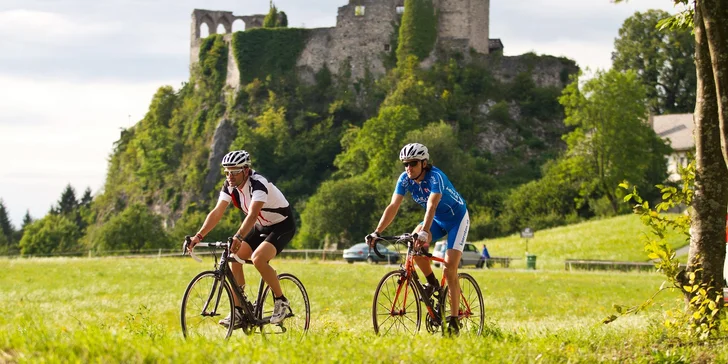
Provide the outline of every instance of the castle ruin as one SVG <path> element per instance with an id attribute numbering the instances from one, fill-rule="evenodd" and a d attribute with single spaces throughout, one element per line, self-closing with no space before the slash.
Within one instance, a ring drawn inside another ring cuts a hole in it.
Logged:
<path id="1" fill-rule="evenodd" d="M 310 36 L 297 62 L 299 73 L 304 79 L 313 80 L 313 75 L 325 65 L 334 73 L 338 73 L 341 66 L 347 63 L 351 68 L 351 74 L 354 79 L 363 78 L 367 69 L 377 78 L 386 72 L 382 57 L 392 50 L 391 40 L 394 30 L 394 24 L 398 23 L 405 10 L 403 0 L 349 0 L 348 4 L 338 8 L 336 27 L 309 29 Z M 439 15 L 436 48 L 469 54 L 471 50 L 481 54 L 502 50 L 502 44 L 499 39 L 489 39 L 489 0 L 431 0 Z M 191 31 L 190 64 L 197 64 L 201 42 L 200 31 L 201 24 L 206 24 L 210 34 L 216 34 L 218 28 L 221 24 L 225 30 L 224 39 L 229 43 L 232 38 L 232 23 L 237 20 L 242 20 L 245 25 L 244 30 L 261 27 L 266 14 L 236 16 L 231 12 L 196 9 L 192 12 Z M 228 72 L 226 84 L 234 88 L 238 88 L 240 75 L 230 46 L 228 61 Z"/>

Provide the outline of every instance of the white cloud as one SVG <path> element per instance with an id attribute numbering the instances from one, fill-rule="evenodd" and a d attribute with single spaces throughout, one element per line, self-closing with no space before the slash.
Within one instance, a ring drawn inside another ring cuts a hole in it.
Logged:
<path id="1" fill-rule="evenodd" d="M 63 14 L 49 12 L 20 9 L 13 10 L 0 11 L 0 37 L 20 40 L 37 44 L 46 44 L 56 46 L 76 40 L 92 38 L 103 37 L 121 30 L 121 22 L 96 22 L 85 19 L 75 19 Z"/>
<path id="2" fill-rule="evenodd" d="M 0 169 L 0 196 L 10 211 L 12 220 L 18 225 L 26 208 L 30 208 L 31 216 L 42 217 L 57 199 L 66 185 L 70 183 L 80 195 L 87 186 L 96 192 L 103 186 L 107 170 L 108 157 L 122 128 L 128 127 L 143 117 L 156 90 L 165 83 L 155 81 L 144 83 L 95 82 L 80 84 L 58 80 L 38 80 L 18 78 L 0 75 L 0 111 Z M 178 88 L 179 81 L 167 82 Z"/>

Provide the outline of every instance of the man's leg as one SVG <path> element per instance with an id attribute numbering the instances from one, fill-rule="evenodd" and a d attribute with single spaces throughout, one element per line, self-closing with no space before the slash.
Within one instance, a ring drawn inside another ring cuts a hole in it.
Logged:
<path id="1" fill-rule="evenodd" d="M 450 316 L 458 316 L 459 306 L 460 290 L 458 276 L 458 266 L 462 255 L 461 251 L 454 249 L 447 249 L 445 257 L 445 263 L 444 274 L 448 283 L 451 308 Z"/>
<path id="2" fill-rule="evenodd" d="M 231 260 L 230 267 L 234 277 L 237 285 L 241 286 L 245 285 L 245 281 L 244 272 L 241 264 L 234 260 Z M 239 258 L 243 260 L 247 260 L 251 259 L 252 250 L 250 246 L 247 242 L 243 241 L 241 245 L 236 254 Z M 236 307 L 240 307 L 240 303 L 238 299 L 237 295 L 233 294 L 233 299 Z"/>
<path id="3" fill-rule="evenodd" d="M 283 295 L 277 275 L 277 273 L 274 268 L 270 266 L 269 261 L 276 257 L 277 251 L 274 245 L 264 240 L 252 255 L 252 261 L 256 268 L 260 273 L 262 278 L 271 288 L 275 297 L 279 297 Z"/>

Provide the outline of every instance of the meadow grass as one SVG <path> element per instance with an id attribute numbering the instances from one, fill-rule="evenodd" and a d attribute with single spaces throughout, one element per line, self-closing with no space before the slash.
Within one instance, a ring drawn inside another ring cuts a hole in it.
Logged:
<path id="1" fill-rule="evenodd" d="M 606 260 L 644 262 L 649 260 L 644 249 L 644 237 L 648 230 L 642 223 L 638 215 L 630 214 L 609 218 L 592 220 L 576 224 L 539 231 L 535 231 L 535 236 L 527 242 L 517 234 L 502 238 L 482 240 L 474 242 L 480 250 L 485 242 L 491 256 L 506 256 L 518 258 L 525 258 L 526 248 L 529 254 L 537 255 L 537 269 L 564 270 L 564 259 Z M 668 244 L 675 250 L 687 244 L 685 237 L 672 231 L 667 237 Z M 526 268 L 526 259 L 520 259 L 511 264 L 515 268 Z M 685 261 L 685 257 L 679 260 Z"/>
<path id="2" fill-rule="evenodd" d="M 467 269 L 478 281 L 484 292 L 487 327 L 482 337 L 464 335 L 453 339 L 427 333 L 425 329 L 415 336 L 379 337 L 372 332 L 371 313 L 373 292 L 380 278 L 395 266 L 288 260 L 274 261 L 276 269 L 296 274 L 304 283 L 311 299 L 312 320 L 310 330 L 302 342 L 286 341 L 274 344 L 257 335 L 246 336 L 238 329 L 229 341 L 183 340 L 179 322 L 179 305 L 186 285 L 197 273 L 213 266 L 209 257 L 201 265 L 189 259 L 39 258 L 35 259 L 2 259 L 0 278 L 0 362 L 309 362 L 447 362 L 615 362 L 692 361 L 727 362 L 728 350 L 719 345 L 675 345 L 664 339 L 658 324 L 663 308 L 677 305 L 677 296 L 670 293 L 658 296 L 657 306 L 643 314 L 622 318 L 609 325 L 600 324 L 602 319 L 613 312 L 612 304 L 636 305 L 650 296 L 663 280 L 655 273 L 574 272 L 508 269 L 481 270 Z M 245 267 L 249 285 L 255 285 L 259 277 L 253 267 Z"/>

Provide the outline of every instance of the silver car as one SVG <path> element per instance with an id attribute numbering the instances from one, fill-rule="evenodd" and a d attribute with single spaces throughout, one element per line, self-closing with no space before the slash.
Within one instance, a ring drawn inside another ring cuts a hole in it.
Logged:
<path id="1" fill-rule="evenodd" d="M 377 250 L 385 257 L 383 258 L 378 257 L 372 248 L 371 250 L 366 243 L 359 243 L 343 251 L 343 257 L 348 263 L 352 263 L 356 261 L 366 261 L 371 264 L 375 264 L 379 262 L 384 262 L 392 264 L 396 263 L 400 260 L 400 255 L 396 251 L 388 249 L 381 244 L 377 244 Z"/>
<path id="2" fill-rule="evenodd" d="M 468 265 L 478 266 L 478 264 L 481 258 L 481 253 L 475 245 L 466 241 L 463 251 L 461 261 L 460 259 L 459 267 L 462 267 Z M 447 245 L 447 241 L 438 241 L 435 245 L 434 250 L 431 255 L 444 259 Z M 435 266 L 438 267 L 441 265 L 435 261 Z"/>

